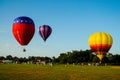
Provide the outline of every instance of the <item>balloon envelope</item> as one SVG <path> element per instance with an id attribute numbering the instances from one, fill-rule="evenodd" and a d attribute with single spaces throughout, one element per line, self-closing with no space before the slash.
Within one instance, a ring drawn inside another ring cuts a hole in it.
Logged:
<path id="1" fill-rule="evenodd" d="M 43 25 L 39 27 L 39 33 L 43 40 L 46 41 L 47 39 L 50 35 L 52 31 L 52 28 L 50 26 L 46 25 Z"/>
<path id="2" fill-rule="evenodd" d="M 12 31 L 13 35 L 17 41 L 20 45 L 25 46 L 29 43 L 34 35 L 35 32 L 35 28 L 33 20 L 30 18 L 28 17 L 23 16 L 19 17 L 15 19 L 12 27 Z"/>
<path id="3" fill-rule="evenodd" d="M 89 38 L 88 42 L 91 49 L 97 56 L 101 61 L 103 57 L 103 55 L 104 55 L 108 52 L 112 45 L 113 41 L 113 40 L 110 34 L 103 32 L 99 32 L 92 34 Z"/>

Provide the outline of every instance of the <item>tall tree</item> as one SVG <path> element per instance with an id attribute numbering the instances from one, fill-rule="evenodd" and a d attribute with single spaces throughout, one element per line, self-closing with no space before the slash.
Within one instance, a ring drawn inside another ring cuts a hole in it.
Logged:
<path id="1" fill-rule="evenodd" d="M 5 57 L 7 58 L 5 59 L 9 60 L 13 60 L 13 57 L 10 55 L 9 55 Z"/>

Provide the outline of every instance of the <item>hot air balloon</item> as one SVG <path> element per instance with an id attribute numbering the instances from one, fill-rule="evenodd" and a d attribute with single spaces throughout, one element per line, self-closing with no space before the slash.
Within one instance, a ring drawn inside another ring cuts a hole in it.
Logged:
<path id="1" fill-rule="evenodd" d="M 98 32 L 93 34 L 89 37 L 89 38 L 88 42 L 91 49 L 96 55 L 100 60 L 100 64 L 102 61 L 102 59 L 106 53 L 110 50 L 111 46 L 112 46 L 113 40 L 110 34 L 103 32 Z"/>
<path id="2" fill-rule="evenodd" d="M 33 20 L 31 18 L 24 16 L 20 16 L 22 17 L 17 17 L 14 21 L 13 25 L 12 26 L 12 32 L 14 37 L 21 46 L 25 46 L 28 45 L 28 44 L 31 40 L 34 35 L 35 31 L 35 26 Z M 24 52 L 27 50 L 23 49 L 23 53 Z"/>
<path id="3" fill-rule="evenodd" d="M 43 40 L 46 41 L 47 39 L 50 35 L 52 31 L 52 28 L 50 26 L 46 25 L 43 25 L 39 27 L 39 33 Z"/>

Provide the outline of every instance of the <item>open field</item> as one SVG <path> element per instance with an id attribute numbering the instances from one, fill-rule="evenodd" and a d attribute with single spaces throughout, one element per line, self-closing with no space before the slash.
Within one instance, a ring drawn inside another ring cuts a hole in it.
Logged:
<path id="1" fill-rule="evenodd" d="M 64 65 L 55 65 L 51 67 L 50 65 L 43 65 L 27 64 L 0 64 L 0 80 L 119 80 L 120 78 L 120 66 L 83 66 L 73 65 L 75 66 L 71 65 L 66 66 Z"/>

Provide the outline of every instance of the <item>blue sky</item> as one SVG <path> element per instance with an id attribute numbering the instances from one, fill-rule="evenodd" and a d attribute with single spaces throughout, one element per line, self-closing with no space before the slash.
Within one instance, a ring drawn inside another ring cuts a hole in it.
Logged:
<path id="1" fill-rule="evenodd" d="M 21 57 L 36 56 L 48 56 L 50 57 L 54 56 L 58 57 L 60 53 L 62 53 L 74 50 L 83 50 L 90 49 L 88 43 L 88 39 L 91 34 L 97 32 L 106 32 L 110 34 L 113 38 L 113 45 L 111 49 L 110 48 L 110 52 L 116 54 L 120 54 L 120 0 L 0 0 L 0 56 L 4 56 L 9 55 Z M 20 16 L 27 16 L 33 19 L 35 26 L 36 31 L 34 36 L 30 43 L 26 46 L 27 52 L 23 53 L 22 51 L 23 47 L 19 45 L 12 35 L 12 28 L 13 20 Z M 45 44 L 42 38 L 41 38 L 38 33 L 39 26 L 45 24 L 52 26 L 53 31 L 51 35 L 47 40 Z"/>

